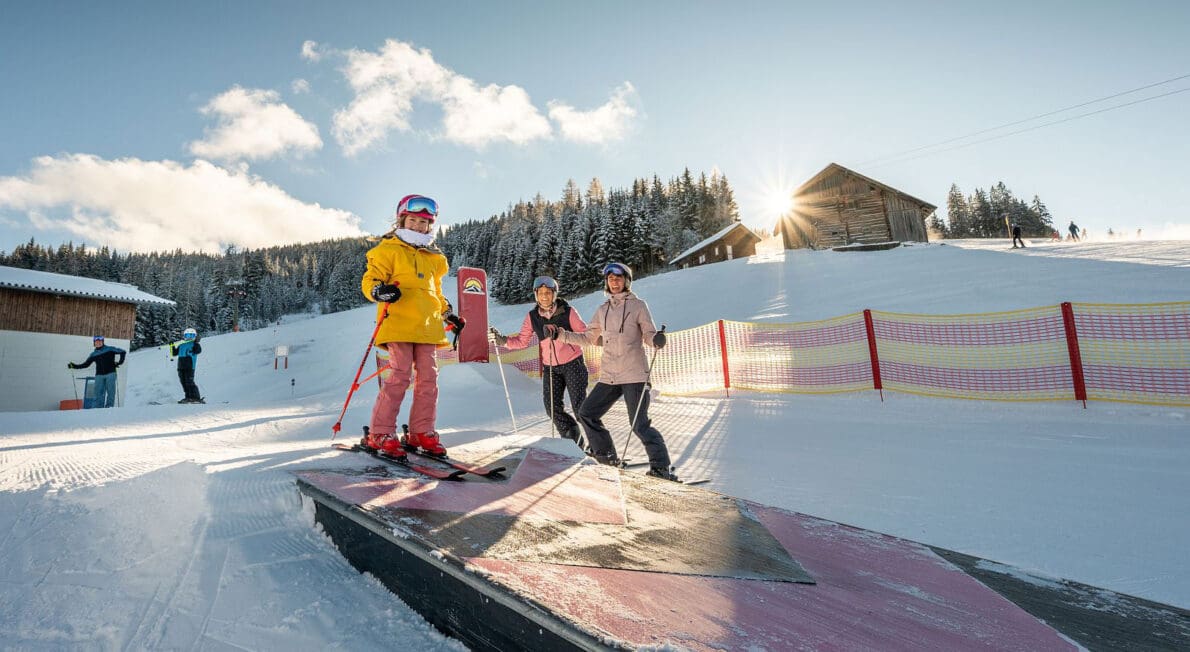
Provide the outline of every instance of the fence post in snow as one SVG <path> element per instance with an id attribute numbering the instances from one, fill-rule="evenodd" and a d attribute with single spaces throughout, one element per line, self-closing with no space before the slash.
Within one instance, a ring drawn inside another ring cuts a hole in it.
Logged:
<path id="1" fill-rule="evenodd" d="M 730 394 L 730 379 L 729 364 L 726 340 L 724 320 L 720 319 L 718 322 L 718 330 L 721 355 L 725 393 L 729 398 Z"/>
<path id="2" fill-rule="evenodd" d="M 879 391 L 882 402 L 883 400 L 882 383 L 877 346 L 875 337 L 873 320 L 870 309 L 864 309 L 863 312 L 868 343 L 873 381 L 873 388 Z"/>
<path id="3" fill-rule="evenodd" d="M 1086 408 L 1087 397 L 1083 370 L 1072 305 L 1070 302 L 1062 302 L 1061 309 L 1071 368 L 1075 396 L 1075 400 L 1082 401 L 1084 409 Z"/>

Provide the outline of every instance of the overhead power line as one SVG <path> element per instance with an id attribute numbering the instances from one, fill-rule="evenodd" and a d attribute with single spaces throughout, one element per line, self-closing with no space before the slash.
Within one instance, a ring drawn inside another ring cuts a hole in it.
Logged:
<path id="1" fill-rule="evenodd" d="M 894 161 L 911 160 L 919 157 L 909 155 L 971 138 L 988 133 L 1015 126 L 1142 91 L 1190 78 L 1190 73 L 1154 83 L 1040 114 L 988 128 L 934 143 L 886 155 L 860 162 L 858 165 L 873 167 L 881 166 Z M 928 152 L 920 156 L 939 153 L 993 140 L 1076 119 L 1165 97 L 1190 90 L 1186 88 L 1082 114 L 1020 130 L 950 148 Z"/>

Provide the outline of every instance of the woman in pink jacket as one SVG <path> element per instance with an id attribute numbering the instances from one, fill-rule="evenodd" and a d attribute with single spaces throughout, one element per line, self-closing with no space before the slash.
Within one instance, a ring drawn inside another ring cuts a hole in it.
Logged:
<path id="1" fill-rule="evenodd" d="M 649 459 L 650 469 L 646 475 L 677 481 L 677 477 L 672 473 L 669 452 L 661 433 L 652 426 L 648 411 L 649 398 L 648 385 L 650 367 L 644 346 L 660 349 L 666 344 L 666 334 L 655 327 L 646 303 L 630 291 L 632 271 L 626 264 L 609 262 L 603 269 L 608 300 L 596 310 L 585 333 L 574 333 L 547 327 L 546 337 L 568 345 L 595 344 L 602 346 L 600 378 L 578 411 L 578 418 L 586 433 L 593 456 L 601 464 L 620 465 L 611 435 L 601 420 L 621 396 L 627 407 L 633 432 L 643 444 Z"/>
<path id="2" fill-rule="evenodd" d="M 576 442 L 582 450 L 588 449 L 576 419 L 566 412 L 563 403 L 563 393 L 568 391 L 573 411 L 577 414 L 586 396 L 588 381 L 588 374 L 581 346 L 548 340 L 544 336 L 545 327 L 552 326 L 570 332 L 583 333 L 587 326 L 577 311 L 558 296 L 559 287 L 556 280 L 547 276 L 539 276 L 532 283 L 537 305 L 527 313 L 518 334 L 510 336 L 501 335 L 494 327 L 491 332 L 497 344 L 503 345 L 512 350 L 528 348 L 535 335 L 540 344 L 543 384 L 543 403 L 559 433 Z"/>

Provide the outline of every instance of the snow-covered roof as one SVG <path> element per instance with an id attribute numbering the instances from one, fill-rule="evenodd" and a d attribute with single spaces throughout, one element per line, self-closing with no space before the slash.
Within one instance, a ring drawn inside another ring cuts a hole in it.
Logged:
<path id="1" fill-rule="evenodd" d="M 10 267 L 0 265 L 0 287 L 37 292 L 101 299 L 126 303 L 174 306 L 176 302 L 146 293 L 131 285 L 61 274 Z"/>
<path id="2" fill-rule="evenodd" d="M 732 224 L 694 245 L 671 259 L 670 264 L 676 264 L 682 259 L 696 252 L 706 246 L 723 237 L 736 228 L 743 228 L 747 230 L 760 241 L 760 238 L 745 225 L 741 222 L 733 222 Z"/>

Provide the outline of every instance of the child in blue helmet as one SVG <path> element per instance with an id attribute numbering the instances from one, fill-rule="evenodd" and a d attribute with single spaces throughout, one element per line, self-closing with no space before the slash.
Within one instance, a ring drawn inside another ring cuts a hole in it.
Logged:
<path id="1" fill-rule="evenodd" d="M 104 336 L 97 335 L 93 337 L 94 349 L 84 363 L 78 364 L 71 362 L 67 364 L 70 369 L 80 369 L 88 367 L 94 362 L 96 368 L 95 385 L 95 400 L 94 407 L 105 408 L 110 408 L 114 406 L 117 381 L 116 368 L 123 364 L 127 351 L 116 347 L 106 346 Z"/>
<path id="2" fill-rule="evenodd" d="M 170 344 L 170 355 L 177 358 L 177 372 L 185 394 L 184 398 L 177 402 L 182 404 L 193 403 L 205 403 L 194 380 L 196 367 L 197 356 L 202 350 L 197 332 L 194 328 L 186 328 L 183 334 L 183 340 Z"/>

